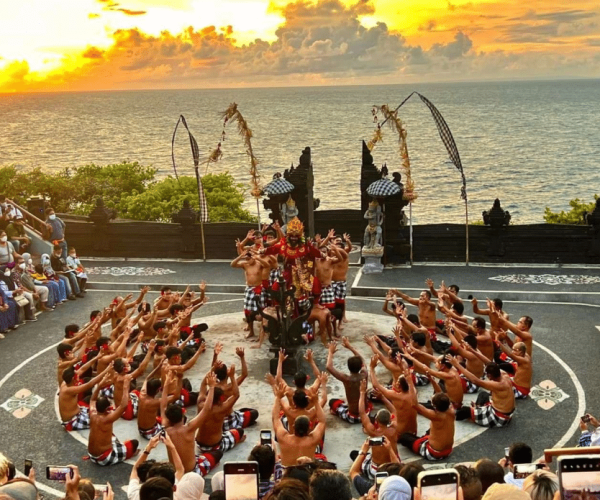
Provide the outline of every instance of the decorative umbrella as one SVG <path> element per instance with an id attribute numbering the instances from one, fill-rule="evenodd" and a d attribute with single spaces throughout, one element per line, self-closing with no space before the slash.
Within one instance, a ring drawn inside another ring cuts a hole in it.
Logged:
<path id="1" fill-rule="evenodd" d="M 263 188 L 263 194 L 272 195 L 278 195 L 282 194 L 291 193 L 295 188 L 293 184 L 281 177 L 276 177 L 269 183 Z"/>
<path id="2" fill-rule="evenodd" d="M 368 195 L 377 198 L 381 198 L 390 196 L 401 193 L 401 188 L 397 184 L 390 180 L 386 179 L 379 179 L 368 186 L 366 191 Z"/>

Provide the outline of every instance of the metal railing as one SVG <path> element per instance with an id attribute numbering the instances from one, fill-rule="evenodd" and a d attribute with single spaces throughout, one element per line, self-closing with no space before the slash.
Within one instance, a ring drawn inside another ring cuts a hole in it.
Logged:
<path id="1" fill-rule="evenodd" d="M 46 228 L 47 227 L 46 223 L 13 201 L 7 198 L 6 202 L 21 212 L 24 218 L 26 226 L 38 236 L 43 239 L 43 235 Z"/>

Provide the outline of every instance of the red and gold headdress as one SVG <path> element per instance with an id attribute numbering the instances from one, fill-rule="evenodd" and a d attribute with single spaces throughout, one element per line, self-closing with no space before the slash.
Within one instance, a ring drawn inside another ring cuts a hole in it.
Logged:
<path id="1" fill-rule="evenodd" d="M 294 217 L 287 225 L 287 230 L 286 234 L 289 235 L 299 236 L 303 236 L 304 231 L 304 227 L 302 223 L 298 218 L 299 217 Z"/>

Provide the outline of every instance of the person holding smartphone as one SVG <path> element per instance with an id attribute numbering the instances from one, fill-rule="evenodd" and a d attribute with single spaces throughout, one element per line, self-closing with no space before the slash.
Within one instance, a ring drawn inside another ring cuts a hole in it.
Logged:
<path id="1" fill-rule="evenodd" d="M 580 429 L 582 433 L 579 440 L 579 446 L 583 447 L 596 446 L 600 446 L 600 424 L 597 419 L 587 412 L 586 415 L 582 416 L 580 420 Z"/>

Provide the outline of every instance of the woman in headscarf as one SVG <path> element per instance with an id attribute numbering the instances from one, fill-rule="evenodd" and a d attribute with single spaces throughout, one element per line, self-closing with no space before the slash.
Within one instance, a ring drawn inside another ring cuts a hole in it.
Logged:
<path id="1" fill-rule="evenodd" d="M 1 298 L 0 313 L 0 331 L 3 333 L 9 329 L 16 329 L 19 322 L 19 307 L 13 298 L 13 293 L 16 289 L 10 275 L 11 274 L 10 269 L 6 266 L 2 266 L 0 269 L 0 294 Z"/>
<path id="2" fill-rule="evenodd" d="M 70 286 L 67 278 L 61 279 L 61 276 L 55 273 L 51 266 L 50 258 L 48 254 L 42 254 L 41 259 L 41 265 L 36 265 L 36 272 L 44 274 L 49 281 L 56 283 L 59 287 L 59 296 L 60 302 L 65 302 L 68 298 L 70 294 Z"/>
<path id="3" fill-rule="evenodd" d="M 59 289 L 59 285 L 55 282 L 47 279 L 43 273 L 41 268 L 42 273 L 38 274 L 33 266 L 33 262 L 29 253 L 23 253 L 22 255 L 26 265 L 25 272 L 29 273 L 35 285 L 43 286 L 47 287 L 49 292 L 46 306 L 49 308 L 54 308 L 56 304 L 60 303 L 59 296 L 60 294 Z"/>
<path id="4" fill-rule="evenodd" d="M 26 298 L 30 305 L 24 305 L 23 309 L 25 314 L 25 320 L 31 322 L 38 321 L 35 314 L 36 308 L 36 304 L 33 292 L 29 291 L 25 288 L 21 282 L 20 275 L 15 263 L 11 263 L 6 266 L 11 269 L 11 273 L 10 278 L 11 278 L 18 293 Z"/>

